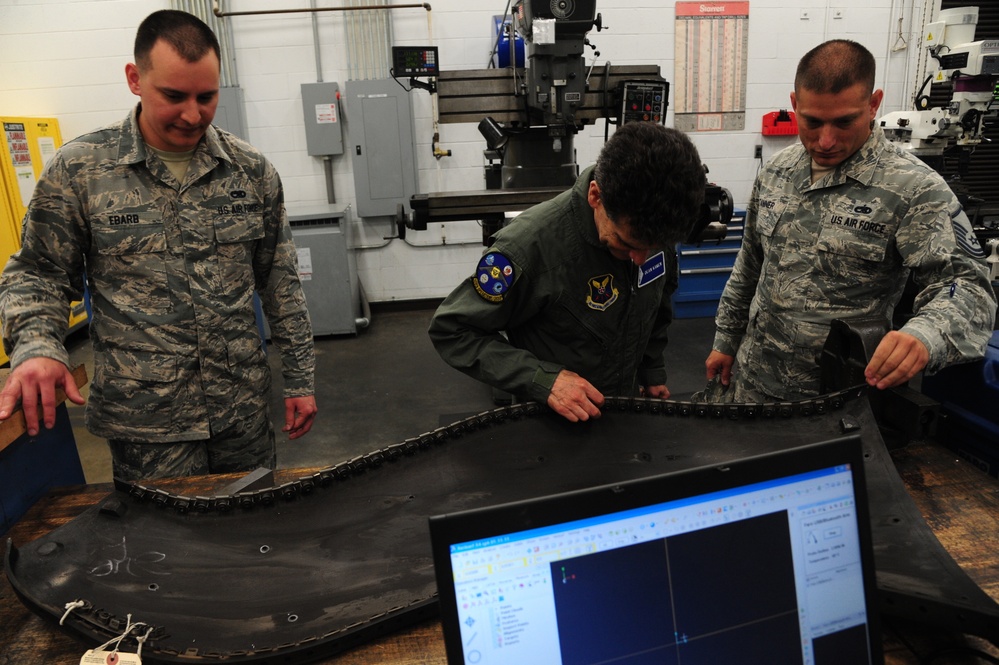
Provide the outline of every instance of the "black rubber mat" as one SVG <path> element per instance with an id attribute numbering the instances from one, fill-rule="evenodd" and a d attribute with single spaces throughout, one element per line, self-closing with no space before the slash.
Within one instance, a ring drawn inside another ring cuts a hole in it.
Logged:
<path id="1" fill-rule="evenodd" d="M 66 616 L 62 628 L 97 646 L 122 633 L 128 616 L 153 628 L 141 654 L 146 663 L 214 662 L 309 663 L 437 613 L 427 519 L 432 515 L 729 461 L 860 431 L 864 442 L 879 591 L 885 612 L 995 639 L 999 636 L 999 606 L 962 572 L 931 533 L 895 471 L 861 387 L 803 402 L 748 405 L 710 405 L 639 399 L 610 399 L 600 419 L 574 425 L 536 405 L 516 405 L 486 412 L 282 485 L 226 496 L 186 497 L 123 482 L 101 503 L 54 532 L 17 550 L 8 540 L 6 574 L 22 601 L 41 615 L 59 621 L 68 602 L 83 602 Z"/>

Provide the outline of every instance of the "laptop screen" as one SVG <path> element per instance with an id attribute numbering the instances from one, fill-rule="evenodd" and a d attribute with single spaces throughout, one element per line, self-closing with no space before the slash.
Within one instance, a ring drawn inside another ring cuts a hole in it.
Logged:
<path id="1" fill-rule="evenodd" d="M 880 633 L 872 607 L 874 576 L 859 437 L 852 437 L 710 467 L 432 518 L 431 532 L 448 663 L 499 665 L 534 663 L 557 665 L 700 663 L 865 664 L 882 662 Z"/>

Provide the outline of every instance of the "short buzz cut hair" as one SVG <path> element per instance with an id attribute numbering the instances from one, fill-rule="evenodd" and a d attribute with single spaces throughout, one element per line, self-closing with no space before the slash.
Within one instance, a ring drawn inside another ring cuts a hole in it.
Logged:
<path id="1" fill-rule="evenodd" d="M 134 47 L 135 64 L 142 70 L 148 69 L 151 64 L 150 53 L 157 41 L 161 39 L 168 43 L 180 56 L 191 63 L 199 61 L 212 49 L 221 62 L 221 55 L 219 43 L 214 33 L 202 20 L 192 14 L 176 10 L 160 10 L 151 14 L 144 19 L 137 30 Z"/>
<path id="2" fill-rule="evenodd" d="M 873 93 L 875 85 L 875 59 L 869 50 L 857 42 L 843 39 L 835 39 L 823 43 L 812 49 L 802 57 L 798 65 L 794 82 L 794 89 L 796 94 L 803 89 L 818 93 L 827 93 L 836 94 L 847 88 L 860 83 L 865 85 L 868 93 Z"/>
<path id="3" fill-rule="evenodd" d="M 656 123 L 636 121 L 624 124 L 614 132 L 599 154 L 593 176 L 597 184 L 604 209 L 612 223 L 626 223 L 634 238 L 650 247 L 668 247 L 684 240 L 699 220 L 706 187 L 706 172 L 695 146 L 683 132 Z"/>

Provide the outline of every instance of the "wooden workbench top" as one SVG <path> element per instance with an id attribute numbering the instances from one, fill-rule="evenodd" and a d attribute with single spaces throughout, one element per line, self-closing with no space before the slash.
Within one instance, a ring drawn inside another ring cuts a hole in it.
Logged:
<path id="1" fill-rule="evenodd" d="M 987 593 L 999 600 L 999 483 L 937 444 L 918 441 L 891 453 L 902 478 L 933 531 L 950 554 Z M 0 665 L 19 663 L 44 663 L 48 665 L 69 665 L 78 663 L 87 646 L 74 640 L 52 624 L 32 614 L 17 598 L 5 578 L 0 583 Z M 322 662 L 340 665 L 441 665 L 446 662 L 439 622 L 427 621 Z M 39 537 L 74 518 L 114 489 L 109 483 L 58 489 L 34 506 L 8 535 L 18 547 Z M 936 633 L 923 627 L 888 621 L 885 626 L 886 664 L 906 665 L 924 662 L 928 655 L 957 645 L 978 648 L 997 656 L 999 650 L 974 638 Z M 213 493 L 233 481 L 233 476 L 211 476 L 150 483 L 166 490 L 189 495 Z M 933 662 L 958 665 L 984 662 L 966 651 Z M 276 484 L 313 473 L 314 469 L 276 472 Z"/>
<path id="2" fill-rule="evenodd" d="M 24 415 L 19 405 L 9 418 L 0 422 L 0 451 L 6 448 L 19 437 L 26 433 L 26 425 Z M 82 388 L 88 381 L 85 365 L 80 365 L 71 370 L 77 388 Z M 0 391 L 4 387 L 11 370 L 7 368 L 0 368 Z M 62 403 L 66 398 L 65 392 L 61 388 L 56 390 L 55 400 L 57 405 Z"/>

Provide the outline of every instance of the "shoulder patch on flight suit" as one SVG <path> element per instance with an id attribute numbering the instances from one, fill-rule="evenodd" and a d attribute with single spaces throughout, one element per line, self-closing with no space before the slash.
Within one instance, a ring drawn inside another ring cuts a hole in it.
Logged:
<path id="1" fill-rule="evenodd" d="M 618 298 L 620 292 L 614 287 L 612 274 L 605 274 L 599 276 L 590 278 L 588 281 L 589 292 L 586 298 L 586 305 L 590 308 L 599 311 L 604 311 L 610 307 Z"/>
<path id="2" fill-rule="evenodd" d="M 481 297 L 490 302 L 501 302 L 514 282 L 515 272 L 510 260 L 502 254 L 497 252 L 489 252 L 481 258 L 477 267 L 473 282 L 476 291 Z"/>

